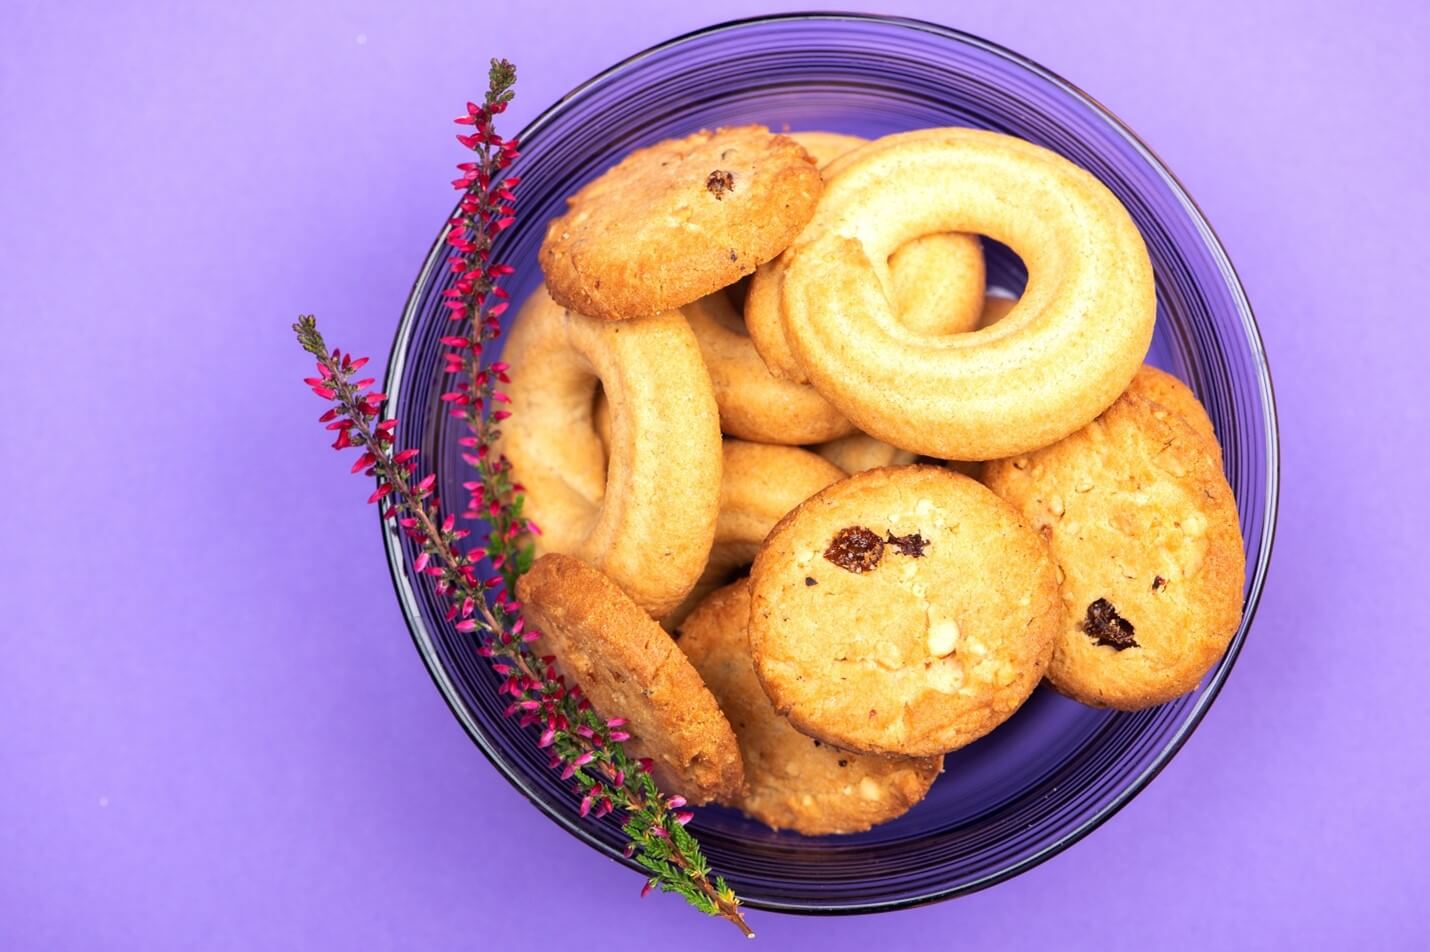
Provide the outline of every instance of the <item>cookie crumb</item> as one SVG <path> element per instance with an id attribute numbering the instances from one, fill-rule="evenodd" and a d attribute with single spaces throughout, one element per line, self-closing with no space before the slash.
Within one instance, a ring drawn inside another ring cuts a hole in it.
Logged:
<path id="1" fill-rule="evenodd" d="M 1114 607 L 1108 600 L 1099 598 L 1088 606 L 1086 617 L 1081 626 L 1083 631 L 1099 645 L 1111 646 L 1119 652 L 1128 648 L 1140 647 L 1134 639 L 1135 629 L 1131 622 L 1119 615 Z"/>
<path id="2" fill-rule="evenodd" d="M 705 184 L 706 189 L 719 200 L 723 199 L 725 193 L 734 190 L 734 175 L 731 171 L 717 169 L 711 172 L 707 178 Z"/>
<path id="3" fill-rule="evenodd" d="M 814 586 L 818 584 L 817 580 L 812 577 L 805 577 L 805 583 L 806 587 L 810 587 Z"/>
<path id="4" fill-rule="evenodd" d="M 885 540 L 897 548 L 900 554 L 914 558 L 920 558 L 924 556 L 924 551 L 929 544 L 918 532 L 902 536 L 897 536 L 890 532 Z"/>
<path id="5" fill-rule="evenodd" d="M 1153 591 L 1159 592 L 1165 589 L 1167 584 L 1166 580 L 1162 576 L 1158 575 L 1154 578 L 1152 585 Z"/>
<path id="6" fill-rule="evenodd" d="M 885 544 L 883 539 L 866 527 L 858 526 L 849 526 L 836 533 L 823 555 L 826 560 L 847 571 L 858 574 L 873 570 L 881 561 Z"/>

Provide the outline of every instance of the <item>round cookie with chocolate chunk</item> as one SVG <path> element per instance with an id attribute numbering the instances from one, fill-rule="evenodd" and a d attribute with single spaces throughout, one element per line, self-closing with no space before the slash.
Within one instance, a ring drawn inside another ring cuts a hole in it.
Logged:
<path id="1" fill-rule="evenodd" d="M 794 141 L 756 124 L 701 132 L 637 150 L 569 198 L 568 212 L 550 221 L 539 257 L 552 299 L 580 313 L 608 320 L 636 318 L 680 307 L 731 284 L 783 251 L 812 216 L 823 182 L 808 153 Z"/>
<path id="2" fill-rule="evenodd" d="M 1067 616 L 1048 675 L 1058 691 L 1089 705 L 1135 710 L 1163 703 L 1191 691 L 1222 655 L 1238 627 L 1242 613 L 1245 560 L 1234 495 L 1200 435 L 1175 412 L 1130 390 L 1089 425 L 1043 450 L 987 464 L 984 479 L 988 486 L 1015 506 L 1047 538 L 1058 567 Z"/>
<path id="3" fill-rule="evenodd" d="M 599 715 L 626 718 L 631 736 L 626 748 L 635 756 L 651 758 L 654 781 L 665 793 L 679 793 L 695 804 L 735 795 L 743 783 L 743 771 L 736 737 L 714 697 L 669 635 L 607 576 L 578 559 L 560 554 L 543 555 L 518 581 L 517 590 L 529 625 L 542 633 L 535 645 L 540 656 L 554 656 L 557 670 L 580 687 Z"/>
<path id="4" fill-rule="evenodd" d="M 900 816 L 922 799 L 942 768 L 942 757 L 895 758 L 845 752 L 800 733 L 775 711 L 756 676 L 747 638 L 751 599 L 749 579 L 744 579 L 710 594 L 686 621 L 679 645 L 718 700 L 738 739 L 745 771 L 746 787 L 728 804 L 776 829 L 791 829 L 808 836 L 858 832 Z"/>
<path id="5" fill-rule="evenodd" d="M 803 503 L 774 527 L 753 566 L 750 640 L 757 673 L 775 708 L 801 732 L 846 749 L 887 755 L 928 756 L 959 748 L 996 728 L 1023 703 L 1043 676 L 1064 621 L 1055 570 L 1045 544 L 1014 509 L 977 482 L 939 467 L 918 465 L 870 470 L 835 484 Z"/>
<path id="6" fill-rule="evenodd" d="M 1129 391 L 1160 404 L 1179 416 L 1203 439 L 1218 468 L 1223 469 L 1222 451 L 1216 436 L 1214 426 L 1207 412 L 1192 390 L 1178 378 L 1149 364 L 1144 364 L 1138 371 L 1129 387 Z"/>

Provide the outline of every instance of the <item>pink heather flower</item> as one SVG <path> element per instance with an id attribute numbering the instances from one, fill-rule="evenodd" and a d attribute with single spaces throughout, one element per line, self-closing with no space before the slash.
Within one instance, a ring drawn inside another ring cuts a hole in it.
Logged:
<path id="1" fill-rule="evenodd" d="M 647 880 L 643 886 L 640 895 L 642 899 L 648 896 L 655 887 L 656 883 L 656 880 L 652 878 Z"/>
<path id="2" fill-rule="evenodd" d="M 674 818 L 676 822 L 683 826 L 689 823 L 694 817 L 694 813 L 690 811 L 679 811 L 674 814 Z"/>
<path id="3" fill-rule="evenodd" d="M 666 802 L 668 807 L 672 809 L 677 809 L 686 805 L 687 801 L 684 797 L 677 795 L 673 795 L 668 797 Z"/>

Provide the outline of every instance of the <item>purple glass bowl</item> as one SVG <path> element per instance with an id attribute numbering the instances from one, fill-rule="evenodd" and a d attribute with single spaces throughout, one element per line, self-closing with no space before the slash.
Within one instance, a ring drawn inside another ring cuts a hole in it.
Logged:
<path id="1" fill-rule="evenodd" d="M 571 92 L 524 130 L 519 223 L 501 236 L 495 257 L 517 267 L 509 289 L 518 302 L 540 281 L 537 253 L 546 222 L 562 210 L 565 197 L 634 148 L 706 127 L 755 122 L 779 128 L 833 130 L 871 137 L 920 127 L 958 125 L 997 129 L 1049 147 L 1099 176 L 1129 208 L 1147 241 L 1157 278 L 1158 322 L 1150 359 L 1190 383 L 1206 405 L 1224 447 L 1228 476 L 1238 501 L 1249 571 L 1245 620 L 1225 656 L 1194 693 L 1156 709 L 1130 714 L 1091 710 L 1041 688 L 1009 722 L 983 740 L 952 754 L 927 799 L 895 822 L 855 836 L 811 838 L 769 830 L 728 809 L 702 808 L 693 825 L 711 860 L 752 907 L 816 914 L 890 909 L 970 892 L 1022 872 L 1077 841 L 1130 800 L 1168 762 L 1200 721 L 1232 668 L 1252 620 L 1269 562 L 1277 502 L 1278 448 L 1272 389 L 1262 343 L 1243 289 L 1209 225 L 1176 180 L 1134 135 L 1090 97 L 1037 65 L 978 38 L 922 22 L 846 15 L 802 15 L 733 22 L 670 41 L 623 62 Z M 412 545 L 389 531 L 384 535 L 395 585 L 415 643 L 443 696 L 474 741 L 505 776 L 548 816 L 607 856 L 622 861 L 623 837 L 614 818 L 578 820 L 576 800 L 546 765 L 531 736 L 503 716 L 495 679 L 468 636 L 453 632 L 428 584 L 411 579 Z M 448 331 L 439 295 L 449 282 L 442 232 L 422 267 L 393 343 L 386 388 L 401 430 L 437 462 L 442 497 L 459 499 L 467 467 L 458 459 L 457 426 L 440 410 L 439 337 Z M 989 282 L 1016 292 L 1026 279 L 1019 261 L 1003 248 L 989 245 Z"/>

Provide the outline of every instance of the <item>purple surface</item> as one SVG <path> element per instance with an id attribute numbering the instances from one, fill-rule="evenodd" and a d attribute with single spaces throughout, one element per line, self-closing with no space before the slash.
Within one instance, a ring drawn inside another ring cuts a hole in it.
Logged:
<path id="1" fill-rule="evenodd" d="M 476 752 L 434 690 L 403 629 L 362 487 L 324 445 L 287 323 L 311 309 L 347 348 L 382 355 L 420 258 L 449 205 L 449 115 L 480 87 L 485 56 L 506 54 L 524 69 L 514 125 L 614 59 L 711 20 L 773 9 L 736 1 L 696 14 L 629 2 L 619 17 L 588 3 L 499 16 L 488 4 L 271 4 L 84 8 L 11 2 L 0 38 L 0 364 L 12 394 L 0 535 L 0 948 L 519 947 L 627 919 L 629 936 L 698 948 L 736 941 L 727 925 L 694 917 L 670 896 L 636 901 L 639 881 L 545 822 Z M 965 900 L 892 915 L 830 921 L 758 915 L 754 926 L 771 945 L 946 947 L 1346 946 L 1372 938 L 1392 948 L 1418 945 L 1430 839 L 1424 807 L 1427 631 L 1423 375 L 1430 279 L 1423 262 L 1430 83 L 1430 17 L 1419 4 L 1351 4 L 1335 15 L 1277 3 L 1176 5 L 1165 12 L 1094 0 L 1036 11 L 987 2 L 889 4 L 883 11 L 938 18 L 1016 49 L 1080 84 L 1122 117 L 1173 167 L 1220 232 L 1257 308 L 1278 387 L 1284 459 L 1280 537 L 1261 613 L 1233 677 L 1200 730 L 1157 782 L 1099 832 L 1031 873 Z"/>

